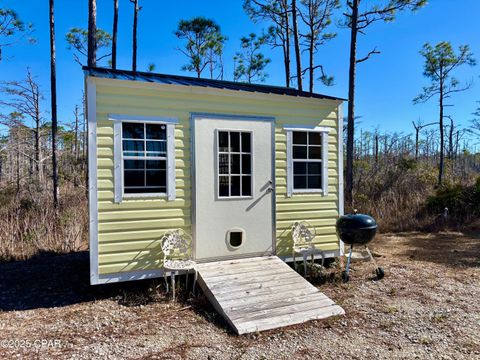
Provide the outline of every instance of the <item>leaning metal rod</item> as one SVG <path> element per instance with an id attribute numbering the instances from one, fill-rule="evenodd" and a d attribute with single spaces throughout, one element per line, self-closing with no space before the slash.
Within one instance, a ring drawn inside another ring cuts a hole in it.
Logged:
<path id="1" fill-rule="evenodd" d="M 346 273 L 347 277 L 349 273 L 350 264 L 352 256 L 353 246 L 353 244 L 351 244 L 350 249 L 349 256 L 347 260 Z"/>
<path id="2" fill-rule="evenodd" d="M 377 264 L 375 260 L 368 247 L 369 246 L 365 246 L 366 249 L 371 261 L 372 261 L 376 269 L 378 268 Z"/>

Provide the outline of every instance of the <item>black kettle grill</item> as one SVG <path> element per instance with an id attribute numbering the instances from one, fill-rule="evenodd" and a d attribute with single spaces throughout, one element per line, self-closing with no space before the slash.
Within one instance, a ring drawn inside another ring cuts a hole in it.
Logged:
<path id="1" fill-rule="evenodd" d="M 374 218 L 364 214 L 358 214 L 355 209 L 353 214 L 347 214 L 342 216 L 337 220 L 336 227 L 337 234 L 344 243 L 350 245 L 350 254 L 347 261 L 346 271 L 342 275 L 344 282 L 349 282 L 349 271 L 353 248 L 354 245 L 359 246 L 365 246 L 371 261 L 375 264 L 375 272 L 378 281 L 384 277 L 384 268 L 378 267 L 370 251 L 367 246 L 368 243 L 373 240 L 376 234 L 378 226 Z"/>

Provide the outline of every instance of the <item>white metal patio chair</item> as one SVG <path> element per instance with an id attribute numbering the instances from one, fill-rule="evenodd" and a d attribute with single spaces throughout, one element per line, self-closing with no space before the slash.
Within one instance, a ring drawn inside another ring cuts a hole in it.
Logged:
<path id="1" fill-rule="evenodd" d="M 317 230 L 306 221 L 302 221 L 293 223 L 291 229 L 293 243 L 292 254 L 295 270 L 297 270 L 296 254 L 300 254 L 303 258 L 304 270 L 305 277 L 307 274 L 307 259 L 310 255 L 312 266 L 314 263 L 315 255 L 320 254 L 321 256 L 321 266 L 325 265 L 324 264 L 325 256 L 323 251 L 315 247 L 313 241 Z"/>
<path id="2" fill-rule="evenodd" d="M 196 263 L 192 258 L 192 238 L 181 229 L 177 229 L 165 234 L 164 235 L 161 240 L 161 245 L 164 256 L 163 263 L 164 276 L 166 285 L 167 292 L 169 292 L 169 288 L 167 278 L 167 272 L 170 272 L 172 291 L 172 298 L 175 302 L 175 278 L 178 273 L 182 272 L 186 272 L 186 283 L 188 286 L 188 274 L 192 269 L 194 272 L 194 280 L 192 292 L 195 294 L 195 285 L 197 280 Z"/>

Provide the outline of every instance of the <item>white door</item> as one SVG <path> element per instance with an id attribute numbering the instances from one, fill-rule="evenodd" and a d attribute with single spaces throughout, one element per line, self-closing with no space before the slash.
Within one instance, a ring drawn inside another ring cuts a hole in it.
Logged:
<path id="1" fill-rule="evenodd" d="M 272 138 L 273 134 L 273 126 L 272 121 L 224 119 L 201 117 L 194 117 L 194 168 L 195 188 L 194 223 L 195 255 L 196 259 L 222 258 L 231 258 L 273 253 L 273 186 L 272 182 L 273 158 Z"/>

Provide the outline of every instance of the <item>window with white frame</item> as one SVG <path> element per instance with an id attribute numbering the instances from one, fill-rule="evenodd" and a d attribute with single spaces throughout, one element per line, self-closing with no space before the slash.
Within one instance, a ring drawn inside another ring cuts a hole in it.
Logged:
<path id="1" fill-rule="evenodd" d="M 121 203 L 124 198 L 150 197 L 165 196 L 170 200 L 174 200 L 176 188 L 175 163 L 175 139 L 174 132 L 178 119 L 174 118 L 147 116 L 140 116 L 117 114 L 109 114 L 109 120 L 113 120 L 114 140 L 114 202 Z"/>
<path id="2" fill-rule="evenodd" d="M 152 193 L 165 194 L 167 191 L 167 132 L 165 124 L 134 123 L 126 122 L 122 122 L 122 129 L 123 176 L 124 194 L 140 193 Z"/>
<path id="3" fill-rule="evenodd" d="M 328 191 L 328 161 L 327 157 L 328 151 L 328 128 L 317 128 L 311 129 L 294 128 L 290 129 L 286 129 L 287 133 L 287 192 L 289 197 L 294 193 L 311 193 L 318 192 L 326 195 Z"/>

